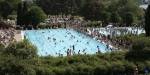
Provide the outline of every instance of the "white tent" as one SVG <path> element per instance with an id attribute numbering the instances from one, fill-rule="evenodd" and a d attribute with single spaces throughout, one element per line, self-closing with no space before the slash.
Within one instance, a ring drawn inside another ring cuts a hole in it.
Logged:
<path id="1" fill-rule="evenodd" d="M 114 26 L 110 24 L 105 27 L 110 28 Z"/>

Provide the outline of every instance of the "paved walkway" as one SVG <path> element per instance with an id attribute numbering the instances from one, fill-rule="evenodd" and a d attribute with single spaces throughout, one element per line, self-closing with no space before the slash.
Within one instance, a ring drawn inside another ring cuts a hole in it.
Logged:
<path id="1" fill-rule="evenodd" d="M 17 41 L 18 42 L 24 40 L 22 38 L 21 31 L 19 30 L 17 30 L 17 32 L 14 37 L 15 41 Z"/>

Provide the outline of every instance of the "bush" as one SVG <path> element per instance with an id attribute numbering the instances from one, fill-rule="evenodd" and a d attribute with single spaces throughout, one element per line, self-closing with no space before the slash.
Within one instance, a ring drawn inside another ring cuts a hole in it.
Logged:
<path id="1" fill-rule="evenodd" d="M 26 40 L 24 40 L 24 41 L 16 43 L 13 43 L 8 46 L 4 52 L 5 53 L 9 55 L 13 55 L 20 58 L 27 59 L 33 58 L 37 56 L 37 50 L 35 46 L 34 46 Z"/>
<path id="2" fill-rule="evenodd" d="M 64 75 L 65 70 L 63 68 L 55 67 L 54 66 L 53 71 L 56 75 Z"/>
<path id="3" fill-rule="evenodd" d="M 133 75 L 133 72 L 135 64 L 131 62 L 127 61 L 124 61 L 124 63 L 125 71 L 126 75 Z"/>
<path id="4" fill-rule="evenodd" d="M 1 55 L 2 60 L 1 58 L 2 63 L 1 61 L 0 64 L 0 75 L 36 75 L 35 70 L 32 68 L 33 67 L 22 60 L 14 58 L 16 57 L 10 56 L 3 56 L 3 59 Z"/>
<path id="5" fill-rule="evenodd" d="M 108 69 L 105 65 L 101 65 L 97 66 L 94 70 L 94 75 L 108 75 L 109 71 L 109 67 Z"/>
<path id="6" fill-rule="evenodd" d="M 135 64 L 138 64 L 140 73 L 144 74 L 144 68 L 146 67 L 150 67 L 150 59 L 149 61 L 150 51 L 149 38 L 142 38 L 140 39 L 134 38 L 133 43 L 134 43 L 130 51 L 128 52 L 120 51 L 116 52 L 102 53 L 94 55 L 78 55 L 67 57 L 53 57 L 49 56 L 45 57 L 36 57 L 37 55 L 36 48 L 26 40 L 25 40 L 22 42 L 10 44 L 6 49 L 4 47 L 4 51 L 0 52 L 0 75 L 6 75 L 6 73 L 9 75 L 122 75 L 124 74 L 129 75 L 133 75 L 134 70 L 135 68 Z M 133 61 L 128 61 L 129 59 Z M 142 41 L 142 44 L 138 44 L 141 43 Z M 137 45 L 138 47 L 138 48 L 136 47 Z"/>
<path id="7" fill-rule="evenodd" d="M 75 72 L 73 68 L 69 67 L 65 68 L 65 70 L 64 75 L 74 75 L 74 71 Z"/>
<path id="8" fill-rule="evenodd" d="M 0 52 L 3 51 L 4 51 L 5 47 L 3 44 L 0 44 Z"/>
<path id="9" fill-rule="evenodd" d="M 126 58 L 127 59 L 136 61 L 137 60 L 141 60 L 139 61 L 143 60 L 141 61 L 146 60 L 148 60 L 150 56 L 150 38 L 144 37 L 140 37 L 138 38 L 134 38 L 131 50 L 127 53 Z"/>
<path id="10" fill-rule="evenodd" d="M 36 67 L 35 69 L 36 71 L 36 75 L 55 75 L 54 71 L 53 73 L 52 70 L 49 69 L 51 68 L 43 67 Z"/>
<path id="11" fill-rule="evenodd" d="M 81 74 L 82 75 L 92 75 L 92 67 L 89 66 L 85 64 L 80 64 L 75 68 L 77 69 L 77 73 Z"/>
<path id="12" fill-rule="evenodd" d="M 111 70 L 114 75 L 120 75 L 121 74 L 122 75 L 125 71 L 125 67 L 123 61 L 114 61 L 116 62 L 112 62 L 111 66 L 112 64 Z"/>

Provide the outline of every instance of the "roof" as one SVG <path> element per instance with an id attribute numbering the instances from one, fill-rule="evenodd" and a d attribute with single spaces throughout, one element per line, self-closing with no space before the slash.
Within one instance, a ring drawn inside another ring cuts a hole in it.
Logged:
<path id="1" fill-rule="evenodd" d="M 139 6 L 141 7 L 139 8 L 147 9 L 148 5 L 149 4 L 144 4 Z"/>

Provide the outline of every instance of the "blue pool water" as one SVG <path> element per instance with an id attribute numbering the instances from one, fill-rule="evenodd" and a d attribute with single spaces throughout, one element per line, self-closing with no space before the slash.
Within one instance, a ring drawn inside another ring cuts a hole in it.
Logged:
<path id="1" fill-rule="evenodd" d="M 36 46 L 38 50 L 38 54 L 42 56 L 46 56 L 49 55 L 54 56 L 58 56 L 58 53 L 64 54 L 62 55 L 65 56 L 67 55 L 66 51 L 68 50 L 66 49 L 73 49 L 73 44 L 75 48 L 75 53 L 77 54 L 79 50 L 81 50 L 80 54 L 84 54 L 83 50 L 85 50 L 86 54 L 94 54 L 98 51 L 98 47 L 101 52 L 106 52 L 106 44 L 102 43 L 99 42 L 95 40 L 90 37 L 76 31 L 72 29 L 47 29 L 43 30 L 28 30 L 24 32 L 25 37 L 34 45 Z"/>

